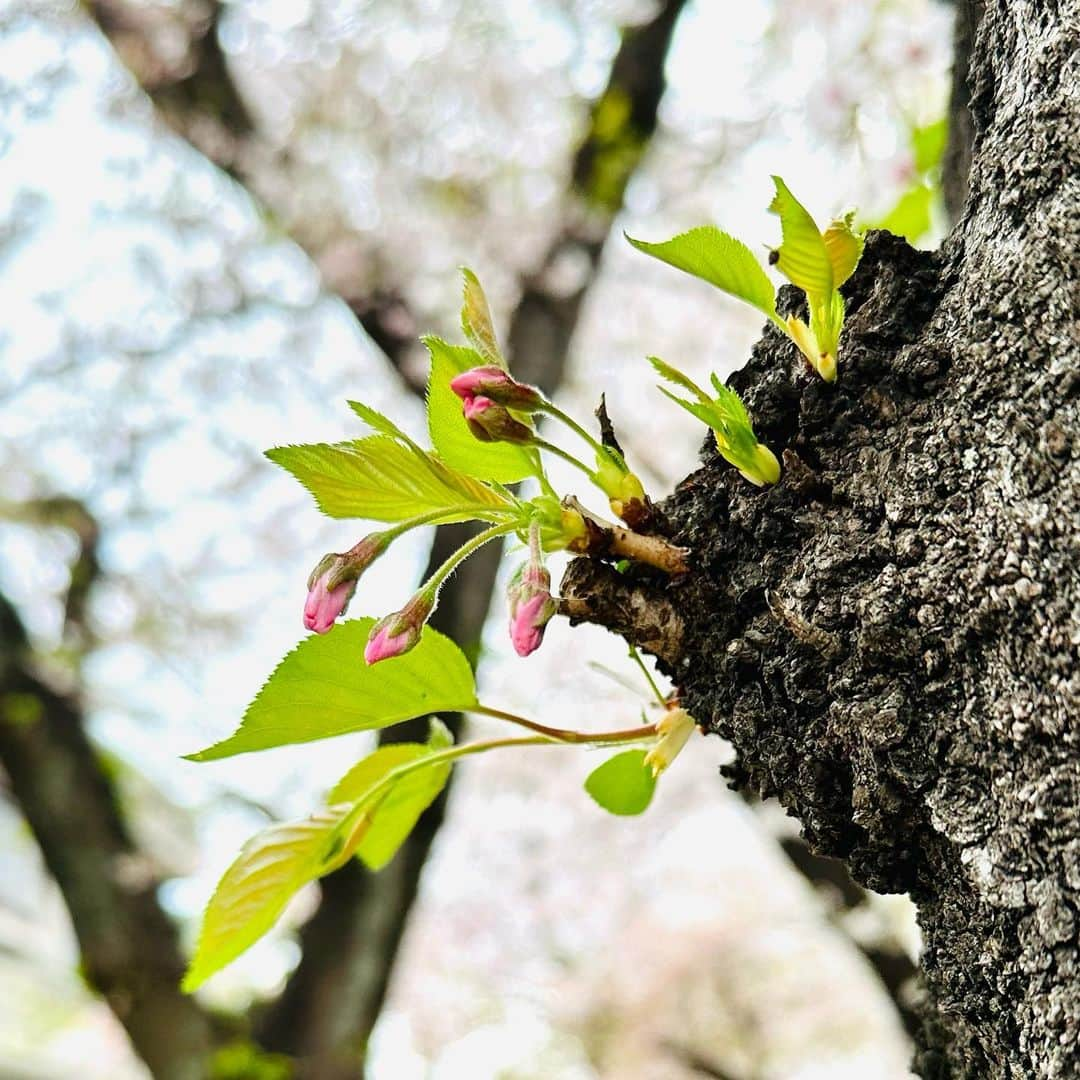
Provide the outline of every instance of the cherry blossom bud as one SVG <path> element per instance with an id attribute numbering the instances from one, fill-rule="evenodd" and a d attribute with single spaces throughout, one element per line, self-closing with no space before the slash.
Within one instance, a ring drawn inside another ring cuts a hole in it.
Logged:
<path id="1" fill-rule="evenodd" d="M 359 577 L 382 553 L 388 545 L 387 533 L 379 532 L 365 537 L 346 553 L 329 553 L 322 558 L 308 577 L 308 594 L 304 609 L 304 623 L 306 628 L 320 634 L 326 633 L 333 627 L 335 620 L 345 612 L 354 593 Z"/>
<path id="2" fill-rule="evenodd" d="M 364 653 L 364 658 L 368 665 L 406 653 L 418 644 L 424 626 L 434 607 L 434 600 L 427 590 L 422 590 L 411 598 L 401 610 L 385 617 L 375 624 L 371 631 Z"/>
<path id="3" fill-rule="evenodd" d="M 694 719 L 682 707 L 672 707 L 667 710 L 657 725 L 657 741 L 645 757 L 645 764 L 651 768 L 654 778 L 659 776 L 674 760 L 685 745 L 696 726 Z"/>
<path id="4" fill-rule="evenodd" d="M 533 442 L 533 432 L 524 424 L 514 418 L 506 408 L 483 396 L 477 396 L 464 399 L 463 411 L 469 427 L 474 436 L 483 442 L 494 442 L 498 441 L 522 444 L 527 444 Z"/>
<path id="5" fill-rule="evenodd" d="M 303 612 L 304 624 L 307 629 L 319 634 L 325 634 L 333 627 L 335 620 L 345 612 L 356 587 L 356 581 L 346 581 L 332 590 L 327 587 L 327 573 L 316 578 L 315 582 L 309 589 Z"/>
<path id="6" fill-rule="evenodd" d="M 450 384 L 452 390 L 467 403 L 470 398 L 486 398 L 499 405 L 523 412 L 534 412 L 546 405 L 542 394 L 535 388 L 516 381 L 503 369 L 493 364 L 471 369 L 455 377 Z"/>
<path id="7" fill-rule="evenodd" d="M 510 638 L 518 655 L 524 657 L 535 651 L 541 644 L 546 626 L 557 610 L 557 603 L 550 593 L 550 575 L 544 567 L 533 561 L 520 566 L 508 586 L 508 595 L 510 611 Z"/>

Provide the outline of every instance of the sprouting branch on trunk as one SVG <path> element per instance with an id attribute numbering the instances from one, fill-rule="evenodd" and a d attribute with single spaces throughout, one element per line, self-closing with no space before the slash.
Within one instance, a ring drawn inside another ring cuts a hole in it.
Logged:
<path id="1" fill-rule="evenodd" d="M 569 565 L 561 584 L 560 613 L 570 619 L 572 625 L 587 622 L 603 626 L 622 636 L 628 641 L 664 661 L 670 668 L 674 668 L 682 654 L 684 626 L 676 606 L 667 598 L 659 585 L 636 582 L 606 563 L 590 558 L 578 558 Z"/>
<path id="2" fill-rule="evenodd" d="M 706 446 L 702 465 L 663 506 L 676 542 L 691 548 L 691 572 L 663 588 L 685 623 L 675 677 L 685 706 L 706 728 L 729 739 L 739 755 L 727 776 L 739 786 L 777 797 L 799 820 L 813 851 L 844 859 L 857 881 L 878 891 L 908 891 L 919 908 L 928 1003 L 915 1068 L 925 1077 L 1002 1078 L 1080 1075 L 1080 968 L 1075 947 L 1080 897 L 1076 836 L 1080 790 L 1080 527 L 1080 345 L 1075 334 L 1080 187 L 1080 106 L 1075 95 L 1078 36 L 1074 5 L 988 0 L 974 36 L 968 79 L 974 141 L 965 211 L 940 253 L 919 253 L 885 234 L 870 234 L 861 264 L 844 289 L 847 309 L 839 377 L 831 388 L 812 377 L 771 328 L 731 384 L 742 394 L 764 441 L 797 454 L 817 478 L 811 486 L 786 473 L 772 489 L 753 490 Z M 595 615 L 608 619 L 611 580 L 602 576 Z M 823 651 L 798 626 L 833 644 Z"/>

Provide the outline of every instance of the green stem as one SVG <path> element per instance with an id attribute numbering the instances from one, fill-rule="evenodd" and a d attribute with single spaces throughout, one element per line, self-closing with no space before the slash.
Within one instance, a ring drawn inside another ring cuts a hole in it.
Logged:
<path id="1" fill-rule="evenodd" d="M 509 712 L 479 704 L 472 707 L 469 711 L 513 723 L 538 733 L 554 741 L 570 744 L 603 744 L 640 741 L 656 735 L 656 725 L 646 725 L 628 729 L 596 733 L 584 732 L 550 727 Z"/>
<path id="2" fill-rule="evenodd" d="M 537 437 L 534 441 L 534 445 L 565 460 L 586 474 L 592 482 L 596 483 L 596 476 L 594 471 L 570 453 L 555 445 Z"/>
<path id="3" fill-rule="evenodd" d="M 515 715 L 478 705 L 469 710 L 513 722 L 539 732 L 533 736 L 492 739 L 463 744 L 427 754 L 393 768 L 355 802 L 353 807 L 337 826 L 334 834 L 348 837 L 330 865 L 326 866 L 326 872 L 343 864 L 353 853 L 362 836 L 352 840 L 352 835 L 362 814 L 373 805 L 377 806 L 388 794 L 394 784 L 414 771 L 495 749 L 521 746 L 582 744 L 598 746 L 624 742 L 635 742 L 656 735 L 656 725 L 622 731 L 592 734 L 562 731 L 544 726 Z"/>
<path id="4" fill-rule="evenodd" d="M 633 645 L 629 645 L 629 655 L 637 665 L 641 671 L 654 695 L 659 704 L 663 707 L 667 707 L 667 701 L 665 697 L 661 692 L 655 680 L 642 659 L 639 650 Z"/>
<path id="5" fill-rule="evenodd" d="M 544 469 L 539 451 L 534 447 L 530 450 L 534 461 L 535 472 L 534 474 L 538 480 L 544 493 L 558 502 L 558 496 L 554 489 L 548 480 Z"/>
<path id="6" fill-rule="evenodd" d="M 441 519 L 467 514 L 475 519 L 480 513 L 495 515 L 500 518 L 512 514 L 516 516 L 520 514 L 517 508 L 508 506 L 504 509 L 493 507 L 487 509 L 481 508 L 476 504 L 464 504 L 456 506 L 444 507 L 409 519 L 385 531 L 384 538 L 388 544 L 412 529 L 432 523 L 443 523 Z"/>
<path id="7" fill-rule="evenodd" d="M 484 530 L 469 540 L 447 558 L 443 564 L 433 573 L 424 586 L 424 590 L 436 594 L 444 581 L 460 563 L 473 554 L 481 547 L 492 540 L 516 530 L 520 524 L 517 520 L 513 522 L 498 524 Z"/>
<path id="8" fill-rule="evenodd" d="M 531 745 L 558 745 L 556 741 L 542 736 L 487 740 L 465 744 L 430 753 L 395 767 L 389 771 L 360 797 L 334 830 L 334 836 L 343 835 L 347 837 L 340 850 L 336 852 L 333 862 L 326 867 L 326 873 L 345 863 L 351 857 L 360 838 L 352 842 L 352 835 L 362 814 L 374 805 L 376 809 L 395 783 L 409 774 L 419 769 L 453 761 L 459 758 L 497 748 Z"/>
<path id="9" fill-rule="evenodd" d="M 543 561 L 539 523 L 535 519 L 530 523 L 529 530 L 529 546 L 531 562 L 536 567 L 542 567 Z"/>
<path id="10" fill-rule="evenodd" d="M 606 448 L 575 420 L 548 400 L 543 407 L 544 411 L 560 421 L 588 443 L 593 450 L 603 456 L 607 454 Z"/>

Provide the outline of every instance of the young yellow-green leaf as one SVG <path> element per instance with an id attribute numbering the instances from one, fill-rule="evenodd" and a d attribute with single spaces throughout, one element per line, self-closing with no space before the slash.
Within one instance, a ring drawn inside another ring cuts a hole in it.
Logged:
<path id="1" fill-rule="evenodd" d="M 335 868 L 346 857 L 339 828 L 351 808 L 347 806 L 335 806 L 323 810 L 303 821 L 274 825 L 250 839 L 220 881 L 206 909 L 196 951 L 181 986 L 185 992 L 191 992 L 249 948 L 274 925 L 293 896 L 309 882 Z"/>
<path id="2" fill-rule="evenodd" d="M 601 807 L 615 815 L 630 816 L 642 813 L 651 802 L 656 784 L 652 771 L 645 763 L 646 749 L 631 749 L 615 755 L 594 770 L 585 781 L 585 790 Z"/>
<path id="3" fill-rule="evenodd" d="M 932 227 L 932 208 L 934 197 L 934 189 L 921 181 L 914 184 L 901 194 L 894 206 L 876 223 L 876 227 L 882 228 L 906 239 L 909 243 L 914 245 L 927 236 Z"/>
<path id="4" fill-rule="evenodd" d="M 192 760 L 207 761 L 256 750 L 326 738 L 354 731 L 382 728 L 417 716 L 470 709 L 476 702 L 474 676 L 465 656 L 453 641 L 429 627 L 424 628 L 420 641 L 411 651 L 369 667 L 363 660 L 363 650 L 375 620 L 364 618 L 342 622 L 326 635 L 310 635 L 283 659 L 247 709 L 239 727 L 232 736 L 190 756 Z"/>
<path id="5" fill-rule="evenodd" d="M 663 378 L 679 386 L 688 391 L 701 401 L 707 403 L 711 401 L 710 396 L 680 370 L 668 364 L 658 357 L 650 356 L 648 360 L 656 372 Z"/>
<path id="6" fill-rule="evenodd" d="M 770 450 L 757 441 L 748 413 L 739 395 L 723 383 L 714 373 L 710 378 L 716 397 L 711 397 L 681 372 L 655 357 L 649 357 L 653 367 L 661 376 L 691 392 L 697 400 L 689 401 L 675 395 L 664 387 L 659 388 L 668 398 L 712 428 L 719 453 L 749 480 L 759 486 L 775 483 L 779 477 L 779 464 Z"/>
<path id="7" fill-rule="evenodd" d="M 392 783 L 384 795 L 378 796 L 354 853 L 373 871 L 381 869 L 391 860 L 416 824 L 423 811 L 432 803 L 446 785 L 452 766 L 449 761 L 418 768 Z M 431 756 L 433 749 L 429 744 L 401 743 L 382 746 L 357 764 L 340 780 L 328 797 L 328 803 L 353 803 L 364 799 L 394 768 Z"/>
<path id="8" fill-rule="evenodd" d="M 362 518 L 389 523 L 398 522 L 445 507 L 468 508 L 446 514 L 446 522 L 490 517 L 490 511 L 507 508 L 506 498 L 470 476 L 457 474 L 429 454 L 419 455 L 396 438 L 383 434 L 345 443 L 296 445 L 275 448 L 265 452 L 268 458 L 291 473 L 312 494 L 321 511 L 333 518 Z"/>
<path id="9" fill-rule="evenodd" d="M 353 412 L 376 433 L 392 437 L 410 447 L 416 452 L 423 453 L 420 447 L 391 419 L 373 408 L 358 401 L 349 400 L 347 403 Z"/>
<path id="10" fill-rule="evenodd" d="M 463 304 L 461 312 L 461 321 L 462 329 L 467 339 L 482 358 L 484 363 L 498 366 L 506 370 L 507 366 L 498 346 L 488 303 L 477 276 L 468 267 L 462 267 L 463 281 Z"/>
<path id="11" fill-rule="evenodd" d="M 693 229 L 662 243 L 649 243 L 626 236 L 630 243 L 639 250 L 675 267 L 700 278 L 755 307 L 771 318 L 776 318 L 775 289 L 761 265 L 746 245 L 714 226 L 705 226 Z"/>
<path id="12" fill-rule="evenodd" d="M 777 191 L 768 209 L 781 218 L 782 242 L 777 252 L 777 269 L 794 284 L 805 291 L 812 302 L 826 299 L 834 287 L 832 267 L 822 236 L 812 217 L 793 195 L 779 176 L 772 176 Z"/>
<path id="13" fill-rule="evenodd" d="M 858 264 L 863 248 L 863 238 L 854 232 L 852 225 L 854 218 L 853 212 L 840 219 L 833 220 L 822 236 L 823 242 L 831 264 L 834 288 L 839 288 L 850 276 Z"/>
<path id="14" fill-rule="evenodd" d="M 517 444 L 481 441 L 472 434 L 463 415 L 461 400 L 450 387 L 451 380 L 463 372 L 487 363 L 475 349 L 451 345 L 436 337 L 429 336 L 422 339 L 432 357 L 427 396 L 428 423 L 431 440 L 441 459 L 453 468 L 472 477 L 503 483 L 512 483 L 533 475 L 535 471 L 532 454 L 528 448 Z"/>

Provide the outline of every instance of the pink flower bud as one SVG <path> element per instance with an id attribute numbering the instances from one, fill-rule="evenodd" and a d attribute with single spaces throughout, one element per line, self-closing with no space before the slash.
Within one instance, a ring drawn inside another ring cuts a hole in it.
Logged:
<path id="1" fill-rule="evenodd" d="M 487 398 L 499 405 L 523 412 L 534 412 L 545 404 L 542 394 L 535 388 L 516 381 L 503 369 L 492 364 L 471 369 L 455 377 L 450 384 L 452 390 L 467 403 L 470 398 Z"/>
<path id="2" fill-rule="evenodd" d="M 472 421 L 479 421 L 487 410 L 493 406 L 493 402 L 489 398 L 482 396 L 477 396 L 473 397 L 465 397 L 463 405 L 463 413 L 466 419 Z"/>
<path id="3" fill-rule="evenodd" d="M 434 598 L 422 589 L 411 598 L 401 610 L 385 617 L 373 626 L 364 653 L 365 662 L 371 664 L 403 654 L 418 645 L 424 625 L 434 609 Z"/>
<path id="4" fill-rule="evenodd" d="M 365 569 L 379 557 L 388 545 L 387 533 L 379 532 L 365 537 L 346 553 L 329 553 L 322 558 L 308 577 L 308 594 L 304 609 L 304 623 L 306 628 L 320 634 L 328 632 L 338 617 L 344 614 L 355 591 L 357 581 Z"/>
<path id="5" fill-rule="evenodd" d="M 469 427 L 474 436 L 481 441 L 488 442 L 501 441 L 522 444 L 527 444 L 533 442 L 533 433 L 531 429 L 514 418 L 506 408 L 483 396 L 467 397 L 463 405 L 463 412 Z"/>
<path id="6" fill-rule="evenodd" d="M 557 604 L 550 592 L 550 576 L 546 569 L 538 563 L 530 561 L 520 567 L 511 580 L 508 587 L 508 595 L 510 610 L 510 637 L 518 656 L 528 656 L 541 645 L 546 625 L 557 611 Z"/>
<path id="7" fill-rule="evenodd" d="M 303 613 L 305 627 L 319 634 L 326 634 L 333 626 L 335 621 L 346 609 L 356 587 L 356 580 L 345 581 L 332 590 L 327 587 L 327 581 L 330 576 L 329 570 L 317 578 L 309 590 Z"/>
<path id="8" fill-rule="evenodd" d="M 550 594 L 538 593 L 517 607 L 510 624 L 510 634 L 512 643 L 517 654 L 522 657 L 528 656 L 541 645 L 546 626 L 555 613 L 557 605 Z"/>
<path id="9" fill-rule="evenodd" d="M 373 629 L 364 650 L 364 658 L 367 664 L 373 664 L 383 660 L 402 655 L 416 645 L 420 638 L 419 630 L 407 627 L 399 633 L 392 633 L 393 627 L 390 622 L 396 616 L 390 616 L 380 621 Z"/>

